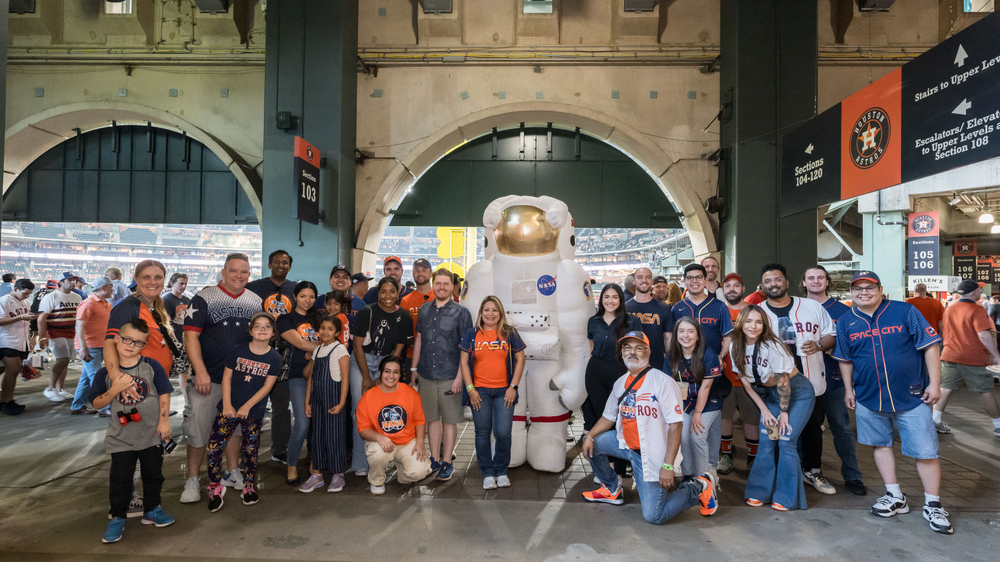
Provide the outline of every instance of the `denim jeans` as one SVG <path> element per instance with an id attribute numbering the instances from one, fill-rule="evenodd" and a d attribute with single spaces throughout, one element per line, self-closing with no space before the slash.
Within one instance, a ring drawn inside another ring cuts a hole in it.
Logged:
<path id="1" fill-rule="evenodd" d="M 478 410 L 473 407 L 472 412 L 475 429 L 475 445 L 478 463 L 483 477 L 496 477 L 507 474 L 511 456 L 511 445 L 514 408 L 512 404 L 509 408 L 504 405 L 504 398 L 507 388 L 488 388 L 476 387 L 482 402 Z M 495 450 L 491 450 L 491 433 L 496 438 Z"/>
<path id="2" fill-rule="evenodd" d="M 356 410 L 362 394 L 361 386 L 362 382 L 362 374 L 357 364 L 358 356 L 353 354 L 351 357 L 349 386 L 351 394 L 352 408 L 351 407 L 353 444 L 352 451 L 352 463 L 351 470 L 355 472 L 362 470 L 368 471 L 368 463 L 365 451 L 365 442 L 358 432 L 357 425 Z M 378 365 L 384 357 L 367 353 L 363 356 L 373 381 L 378 377 Z"/>
<path id="3" fill-rule="evenodd" d="M 682 457 L 681 468 L 684 476 L 699 476 L 707 473 L 709 469 L 710 437 L 710 429 L 716 421 L 720 419 L 721 412 L 717 410 L 712 412 L 703 412 L 701 417 L 704 428 L 699 435 L 691 431 L 691 425 L 692 413 L 688 412 L 684 413 L 681 448 Z M 714 449 L 718 450 L 718 446 Z"/>
<path id="4" fill-rule="evenodd" d="M 87 405 L 91 387 L 93 384 L 95 375 L 103 366 L 103 348 L 87 348 L 92 359 L 91 361 L 83 361 L 81 375 L 76 388 L 71 406 L 71 410 L 79 410 L 83 408 Z M 109 407 L 104 408 L 106 411 Z"/>
<path id="5" fill-rule="evenodd" d="M 660 524 L 672 518 L 688 508 L 698 504 L 702 486 L 697 480 L 680 483 L 672 494 L 661 488 L 658 481 L 644 482 L 641 455 L 635 451 L 620 448 L 616 430 L 610 430 L 598 436 L 593 442 L 593 455 L 589 462 L 595 474 L 609 490 L 615 490 L 618 477 L 609 464 L 609 458 L 624 459 L 632 463 L 635 486 L 639 495 L 643 516 L 646 521 L 653 524 Z"/>
<path id="6" fill-rule="evenodd" d="M 788 422 L 792 432 L 778 440 L 771 440 L 762 422 L 760 426 L 761 437 L 757 457 L 749 476 L 745 492 L 745 499 L 755 499 L 765 503 L 778 503 L 789 509 L 807 509 L 807 504 L 801 470 L 801 463 L 797 449 L 797 443 L 804 427 L 811 415 L 816 398 L 814 388 L 805 376 L 797 375 L 790 378 L 791 394 L 788 415 Z M 763 399 L 771 414 L 776 418 L 780 415 L 777 387 L 767 387 L 767 392 Z M 775 446 L 778 450 L 778 459 L 775 463 Z"/>
<path id="7" fill-rule="evenodd" d="M 294 420 L 291 435 L 288 442 L 287 461 L 288 466 L 296 466 L 300 455 L 303 444 L 309 432 L 310 420 L 305 414 L 305 398 L 307 386 L 307 381 L 303 378 L 293 378 L 288 380 L 289 396 Z"/>

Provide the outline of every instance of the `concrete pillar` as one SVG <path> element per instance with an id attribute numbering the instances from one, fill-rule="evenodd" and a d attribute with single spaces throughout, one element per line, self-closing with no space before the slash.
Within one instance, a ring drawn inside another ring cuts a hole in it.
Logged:
<path id="1" fill-rule="evenodd" d="M 904 269 L 906 261 L 906 214 L 902 211 L 882 212 L 881 223 L 899 222 L 903 225 L 887 224 L 879 224 L 877 213 L 863 213 L 863 244 L 861 260 L 861 267 L 875 272 L 881 280 L 884 293 L 894 300 L 902 300 L 905 296 Z"/>
<path id="2" fill-rule="evenodd" d="M 263 201 L 263 256 L 281 247 L 295 258 L 289 278 L 311 280 L 321 289 L 326 287 L 330 269 L 337 263 L 350 264 L 351 250 L 355 242 L 355 150 L 357 121 L 356 70 L 358 3 L 354 0 L 301 0 L 292 2 L 269 2 L 266 13 L 266 34 Z M 326 217 L 316 226 L 306 223 L 301 223 L 291 218 L 296 194 L 293 173 L 293 136 L 301 136 L 318 148 L 326 163 L 320 174 L 320 208 Z M 293 129 L 279 130 L 276 126 L 276 113 L 289 110 L 293 117 Z"/>
<path id="3" fill-rule="evenodd" d="M 794 288 L 801 273 L 816 261 L 817 212 L 811 210 L 788 216 L 781 215 L 780 174 L 781 136 L 784 129 L 815 115 L 817 80 L 817 6 L 815 2 L 721 0 L 721 77 L 723 167 L 720 171 L 726 206 L 720 217 L 725 270 L 739 272 L 751 287 L 759 283 L 761 266 L 776 261 L 785 264 Z"/>
<path id="4" fill-rule="evenodd" d="M 5 124 L 3 129 L 6 129 L 6 121 L 5 117 L 6 103 L 6 92 L 7 48 L 9 33 L 8 29 L 9 11 L 9 0 L 0 0 L 0 123 Z M 4 163 L 4 143 L 0 143 L 0 164 Z M 0 211 L 2 211 L 2 202 L 0 202 Z M 3 166 L 3 170 L 8 169 Z"/>

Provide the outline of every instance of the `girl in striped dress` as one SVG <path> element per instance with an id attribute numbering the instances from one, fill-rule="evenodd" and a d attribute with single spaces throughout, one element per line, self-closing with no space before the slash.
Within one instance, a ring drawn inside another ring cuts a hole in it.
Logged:
<path id="1" fill-rule="evenodd" d="M 311 380 L 306 392 L 306 415 L 312 419 L 312 461 L 309 478 L 299 490 L 307 493 L 324 485 L 323 472 L 328 472 L 332 474 L 328 492 L 340 492 L 345 484 L 344 473 L 348 467 L 346 444 L 346 418 L 350 411 L 346 406 L 346 400 L 349 395 L 350 361 L 347 349 L 340 339 L 340 334 L 345 327 L 339 318 L 325 314 L 320 320 L 319 331 L 320 344 L 312 354 L 312 358 L 306 368 L 306 377 Z"/>

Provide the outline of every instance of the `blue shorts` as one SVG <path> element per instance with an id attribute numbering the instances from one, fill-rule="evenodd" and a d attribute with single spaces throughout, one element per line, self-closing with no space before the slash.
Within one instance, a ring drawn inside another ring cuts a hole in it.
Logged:
<path id="1" fill-rule="evenodd" d="M 931 407 L 924 403 L 911 410 L 899 412 L 882 412 L 870 410 L 858 403 L 856 409 L 856 420 L 858 440 L 861 444 L 877 447 L 891 447 L 893 443 L 893 425 L 899 431 L 902 454 L 918 459 L 935 459 L 939 457 L 938 446 L 938 438 L 933 421 Z"/>

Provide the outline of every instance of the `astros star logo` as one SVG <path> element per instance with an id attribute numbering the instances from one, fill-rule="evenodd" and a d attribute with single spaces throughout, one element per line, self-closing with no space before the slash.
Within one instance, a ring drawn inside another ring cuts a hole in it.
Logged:
<path id="1" fill-rule="evenodd" d="M 868 128 L 859 138 L 863 143 L 863 150 L 867 150 L 876 146 L 875 139 L 880 130 L 869 122 Z"/>

